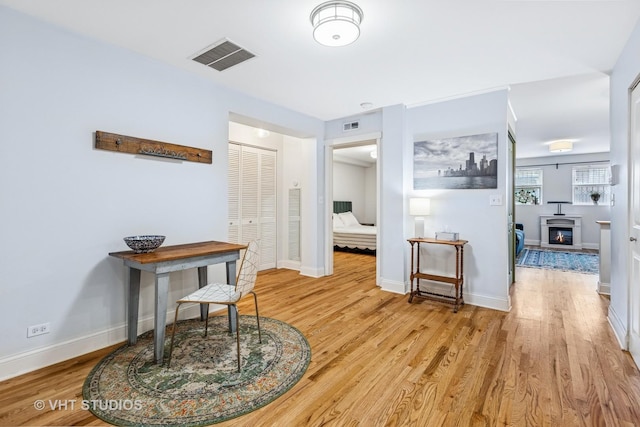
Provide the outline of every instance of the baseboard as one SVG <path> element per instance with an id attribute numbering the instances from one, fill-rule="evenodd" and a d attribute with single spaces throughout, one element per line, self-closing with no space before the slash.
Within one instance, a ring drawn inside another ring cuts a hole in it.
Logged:
<path id="1" fill-rule="evenodd" d="M 407 285 L 403 282 L 394 281 L 385 279 L 381 277 L 379 284 L 381 290 L 385 291 L 404 295 L 408 293 L 408 289 Z"/>
<path id="2" fill-rule="evenodd" d="M 467 304 L 506 312 L 510 311 L 511 307 L 510 300 L 506 300 L 482 295 L 465 292 L 464 295 L 465 304 Z M 421 289 L 444 295 L 455 296 L 454 286 L 441 283 L 422 281 L 421 284 Z M 410 292 L 410 284 L 408 284 L 407 293 Z"/>
<path id="3" fill-rule="evenodd" d="M 323 268 L 316 268 L 304 267 L 300 266 L 299 270 L 301 275 L 310 277 L 315 278 L 319 278 L 324 276 L 325 275 L 324 270 Z"/>
<path id="4" fill-rule="evenodd" d="M 620 346 L 622 350 L 628 350 L 627 333 L 627 329 L 625 325 L 621 320 L 615 311 L 615 309 L 610 305 L 609 307 L 607 319 L 612 328 L 613 331 Z"/>
<path id="5" fill-rule="evenodd" d="M 527 240 L 525 237 L 525 246 L 537 246 L 541 248 L 539 249 L 549 249 L 550 247 L 554 249 L 562 250 L 562 246 L 560 245 L 553 245 L 549 246 L 541 247 L 541 241 L 539 240 Z M 599 248 L 599 244 L 597 243 L 582 243 L 582 249 L 591 249 L 598 250 Z"/>
<path id="6" fill-rule="evenodd" d="M 472 305 L 495 310 L 509 312 L 511 309 L 511 304 L 510 299 L 504 299 L 486 296 L 477 294 L 469 293 L 465 293 L 465 303 Z"/>
<path id="7" fill-rule="evenodd" d="M 127 339 L 127 328 L 125 323 L 109 329 L 48 346 L 16 354 L 0 359 L 0 381 L 11 378 L 71 359 L 119 343 L 124 343 Z M 138 334 L 153 329 L 154 319 L 152 315 L 138 321 Z M 179 318 L 191 318 L 199 316 L 199 305 L 184 307 Z M 173 310 L 167 313 L 168 324 L 173 322 L 175 311 Z M 212 306 L 211 313 L 220 309 Z"/>
<path id="8" fill-rule="evenodd" d="M 282 260 L 278 262 L 278 268 L 288 269 L 291 270 L 300 271 L 301 269 L 301 265 L 299 261 L 286 260 Z"/>
<path id="9" fill-rule="evenodd" d="M 611 293 L 611 287 L 610 283 L 606 283 L 598 281 L 597 290 L 598 293 L 601 294 L 606 295 L 610 295 Z"/>

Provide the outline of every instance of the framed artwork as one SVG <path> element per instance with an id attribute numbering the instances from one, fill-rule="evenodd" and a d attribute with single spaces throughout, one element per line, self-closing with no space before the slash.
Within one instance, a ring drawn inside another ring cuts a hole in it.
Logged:
<path id="1" fill-rule="evenodd" d="M 441 139 L 418 140 L 414 142 L 413 175 L 414 190 L 438 189 L 497 189 L 497 163 L 498 133 L 493 133 L 480 134 Z"/>

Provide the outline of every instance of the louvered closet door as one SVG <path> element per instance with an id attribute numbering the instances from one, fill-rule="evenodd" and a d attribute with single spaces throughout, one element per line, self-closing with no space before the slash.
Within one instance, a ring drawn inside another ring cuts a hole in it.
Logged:
<path id="1" fill-rule="evenodd" d="M 240 242 L 244 244 L 259 237 L 258 231 L 259 219 L 259 200 L 260 168 L 259 153 L 257 149 L 243 146 L 241 152 L 241 206 L 241 231 Z"/>
<path id="2" fill-rule="evenodd" d="M 234 243 L 240 243 L 240 154 L 241 150 L 239 145 L 235 144 L 229 144 L 228 186 L 228 213 L 229 217 L 228 238 L 229 242 Z"/>
<path id="3" fill-rule="evenodd" d="M 260 208 L 259 217 L 260 217 L 259 228 L 261 247 L 260 269 L 276 268 L 276 244 L 277 240 L 276 217 L 276 153 L 271 151 L 261 150 L 260 157 L 260 170 L 259 189 Z"/>
<path id="4" fill-rule="evenodd" d="M 260 270 L 276 267 L 277 255 L 277 153 L 272 151 L 229 143 L 229 241 L 245 244 L 254 239 L 260 239 Z"/>

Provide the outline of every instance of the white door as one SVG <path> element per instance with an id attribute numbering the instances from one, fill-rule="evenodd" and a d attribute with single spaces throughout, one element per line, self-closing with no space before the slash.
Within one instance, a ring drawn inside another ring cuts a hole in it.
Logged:
<path id="1" fill-rule="evenodd" d="M 240 146 L 233 144 L 229 144 L 228 188 L 228 214 L 229 218 L 228 231 L 228 242 L 239 243 L 240 241 L 240 159 Z"/>
<path id="2" fill-rule="evenodd" d="M 636 364 L 640 367 L 640 85 L 636 85 L 631 92 L 630 131 L 631 158 L 630 165 L 630 228 L 630 250 L 631 270 L 629 276 L 629 350 Z"/>
<path id="3" fill-rule="evenodd" d="M 229 242 L 245 244 L 254 239 L 260 239 L 260 270 L 275 268 L 277 259 L 277 168 L 277 153 L 273 151 L 230 143 L 229 148 L 228 194 L 229 208 Z"/>
<path id="4" fill-rule="evenodd" d="M 245 244 L 252 240 L 259 238 L 259 231 L 258 227 L 259 223 L 260 204 L 259 197 L 260 171 L 259 158 L 260 150 L 255 148 L 243 146 L 241 150 L 240 177 L 241 184 L 240 189 L 240 210 L 241 222 L 240 243 Z"/>
<path id="5" fill-rule="evenodd" d="M 259 234 L 261 254 L 260 261 L 260 269 L 276 268 L 277 249 L 276 245 L 277 241 L 276 215 L 277 211 L 276 188 L 277 183 L 276 170 L 276 153 L 272 151 L 264 150 L 260 153 L 260 171 L 259 192 L 260 205 L 259 216 L 260 230 Z"/>

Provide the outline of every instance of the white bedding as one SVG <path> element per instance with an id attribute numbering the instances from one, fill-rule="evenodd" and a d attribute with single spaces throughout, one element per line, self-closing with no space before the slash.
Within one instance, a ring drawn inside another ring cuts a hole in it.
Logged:
<path id="1" fill-rule="evenodd" d="M 360 225 L 349 211 L 348 213 L 334 214 L 333 231 L 334 246 L 341 248 L 357 249 L 376 250 L 376 240 L 377 230 L 375 226 Z"/>

